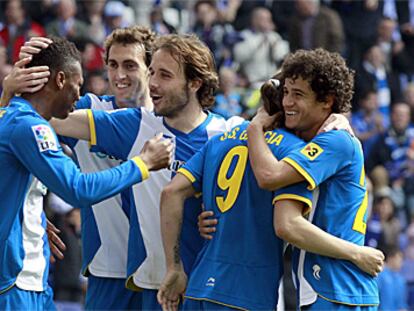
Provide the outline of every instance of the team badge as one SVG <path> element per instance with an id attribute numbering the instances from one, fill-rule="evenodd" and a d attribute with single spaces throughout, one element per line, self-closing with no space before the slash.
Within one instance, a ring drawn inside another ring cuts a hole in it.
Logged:
<path id="1" fill-rule="evenodd" d="M 310 160 L 312 161 L 318 157 L 323 151 L 323 149 L 318 145 L 314 143 L 309 143 L 300 151 L 302 154 Z"/>
<path id="2" fill-rule="evenodd" d="M 58 149 L 57 140 L 56 142 L 55 136 L 52 131 L 50 127 L 46 125 L 40 124 L 41 125 L 32 126 L 32 130 L 34 134 L 40 153 L 49 150 L 53 151 L 57 151 Z"/>

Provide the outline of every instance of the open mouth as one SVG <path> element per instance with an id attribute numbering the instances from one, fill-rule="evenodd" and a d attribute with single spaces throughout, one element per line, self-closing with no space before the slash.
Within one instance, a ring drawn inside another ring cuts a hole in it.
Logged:
<path id="1" fill-rule="evenodd" d="M 162 96 L 158 95 L 151 95 L 152 101 L 154 105 L 155 105 L 159 104 L 160 100 L 161 102 Z"/>

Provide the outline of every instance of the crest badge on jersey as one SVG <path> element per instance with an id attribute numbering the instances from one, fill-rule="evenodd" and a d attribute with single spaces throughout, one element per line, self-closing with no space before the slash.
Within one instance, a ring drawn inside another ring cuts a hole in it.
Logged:
<path id="1" fill-rule="evenodd" d="M 312 142 L 308 144 L 300 151 L 300 152 L 311 161 L 315 160 L 324 150 L 318 145 L 316 143 L 312 143 Z"/>
<path id="2" fill-rule="evenodd" d="M 55 151 L 59 150 L 58 149 L 58 147 L 57 142 L 55 136 L 49 126 L 43 124 L 39 124 L 41 125 L 32 126 L 32 130 L 34 134 L 40 153 L 48 150 Z"/>

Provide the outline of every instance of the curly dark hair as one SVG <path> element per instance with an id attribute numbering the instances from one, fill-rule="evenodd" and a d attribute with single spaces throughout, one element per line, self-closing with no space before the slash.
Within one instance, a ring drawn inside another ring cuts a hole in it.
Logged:
<path id="1" fill-rule="evenodd" d="M 219 86 L 217 73 L 213 56 L 209 48 L 195 35 L 179 35 L 173 34 L 159 37 L 156 41 L 153 52 L 161 49 L 169 52 L 176 61 L 183 66 L 184 73 L 187 80 L 201 79 L 202 84 L 197 93 L 197 97 L 202 108 L 206 109 L 211 107 L 215 101 L 214 95 Z"/>
<path id="2" fill-rule="evenodd" d="M 134 27 L 121 28 L 115 29 L 106 39 L 104 43 L 105 52 L 104 56 L 104 60 L 106 64 L 108 63 L 109 51 L 112 45 L 117 44 L 121 44 L 125 45 L 132 44 L 142 44 L 144 48 L 145 52 L 145 63 L 148 67 L 151 62 L 152 58 L 152 47 L 155 41 L 156 35 L 152 30 L 147 27 L 141 26 L 132 26 Z"/>
<path id="3" fill-rule="evenodd" d="M 326 101 L 328 96 L 333 96 L 334 100 L 332 108 L 332 113 L 342 113 L 350 111 L 351 107 L 351 100 L 353 95 L 354 79 L 354 71 L 348 68 L 344 59 L 337 53 L 329 52 L 321 48 L 313 50 L 299 50 L 294 53 L 289 54 L 282 64 L 281 71 L 274 77 L 280 80 L 282 88 L 287 78 L 295 80 L 299 77 L 308 81 L 311 88 L 315 93 L 317 101 Z M 283 96 L 282 92 L 277 92 L 271 100 L 281 107 Z"/>
<path id="4" fill-rule="evenodd" d="M 64 38 L 59 37 L 55 36 L 48 36 L 53 42 L 46 48 L 41 50 L 38 54 L 34 54 L 31 61 L 26 67 L 43 66 L 48 66 L 51 73 L 55 73 L 59 71 L 70 72 L 74 63 L 78 62 L 81 63 L 81 56 L 75 45 L 71 42 Z"/>

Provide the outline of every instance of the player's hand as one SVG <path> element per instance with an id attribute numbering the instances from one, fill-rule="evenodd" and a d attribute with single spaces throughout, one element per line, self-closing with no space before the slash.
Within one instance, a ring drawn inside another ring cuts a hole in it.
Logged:
<path id="1" fill-rule="evenodd" d="M 168 270 L 166 275 L 158 291 L 157 296 L 158 303 L 161 305 L 164 311 L 173 311 L 178 310 L 178 306 L 181 298 L 186 288 L 187 282 L 187 276 L 183 270 L 179 269 L 180 270 Z"/>
<path id="2" fill-rule="evenodd" d="M 261 126 L 264 131 L 274 129 L 276 123 L 278 119 L 278 115 L 274 115 L 270 116 L 267 112 L 264 107 L 260 107 L 257 112 L 257 113 L 253 119 L 252 118 L 251 125 L 254 126 Z"/>
<path id="3" fill-rule="evenodd" d="M 50 38 L 42 37 L 32 37 L 28 42 L 27 40 L 21 48 L 19 54 L 19 58 L 20 60 L 24 58 L 30 57 L 33 55 L 38 54 L 41 50 L 46 48 L 53 42 Z"/>
<path id="4" fill-rule="evenodd" d="M 382 271 L 385 257 L 383 253 L 379 250 L 371 247 L 365 246 L 361 246 L 357 257 L 354 262 L 360 269 L 369 274 L 375 277 Z"/>
<path id="5" fill-rule="evenodd" d="M 333 130 L 345 130 L 353 136 L 355 136 L 354 132 L 349 122 L 349 121 L 344 115 L 340 114 L 331 114 L 325 122 L 323 123 L 318 132 L 318 134 L 325 132 L 327 132 Z"/>
<path id="6" fill-rule="evenodd" d="M 47 221 L 47 225 L 46 230 L 48 237 L 49 245 L 51 252 L 50 260 L 53 264 L 57 259 L 62 259 L 64 258 L 63 251 L 67 250 L 66 249 L 66 245 L 63 242 L 58 235 L 61 231 L 52 224 L 48 219 Z"/>
<path id="7" fill-rule="evenodd" d="M 20 60 L 15 63 L 11 72 L 4 78 L 3 83 L 3 89 L 7 92 L 11 94 L 20 93 L 33 93 L 39 91 L 48 81 L 50 74 L 48 66 L 39 66 L 27 68 L 23 68 L 31 61 L 31 57 L 27 57 Z"/>
<path id="8" fill-rule="evenodd" d="M 150 171 L 166 168 L 170 165 L 172 161 L 174 145 L 170 139 L 164 139 L 162 133 L 159 133 L 153 138 L 147 141 L 144 145 L 141 151 L 140 156 Z"/>
<path id="9" fill-rule="evenodd" d="M 218 222 L 219 221 L 215 218 L 210 218 L 214 216 L 214 215 L 213 211 L 204 211 L 198 215 L 198 228 L 201 236 L 205 239 L 209 240 L 213 239 L 213 237 L 212 233 L 216 232 L 216 226 Z"/>

